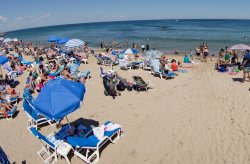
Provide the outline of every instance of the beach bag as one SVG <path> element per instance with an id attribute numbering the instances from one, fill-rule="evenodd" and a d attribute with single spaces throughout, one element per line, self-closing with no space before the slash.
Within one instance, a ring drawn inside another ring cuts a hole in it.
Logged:
<path id="1" fill-rule="evenodd" d="M 126 86 L 120 81 L 118 85 L 117 86 L 117 90 L 120 91 L 124 91 L 126 88 Z"/>
<path id="2" fill-rule="evenodd" d="M 226 68 L 225 67 L 221 67 L 219 70 L 219 72 L 223 72 L 221 73 L 226 72 L 227 72 Z"/>

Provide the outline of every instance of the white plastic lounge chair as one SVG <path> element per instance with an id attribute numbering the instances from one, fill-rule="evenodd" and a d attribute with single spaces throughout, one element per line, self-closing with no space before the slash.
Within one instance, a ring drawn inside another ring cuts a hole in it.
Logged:
<path id="1" fill-rule="evenodd" d="M 67 142 L 75 148 L 74 154 L 81 159 L 88 163 L 97 163 L 99 159 L 100 155 L 100 150 L 105 144 L 109 142 L 116 143 L 122 136 L 122 132 L 121 128 L 117 128 L 112 131 L 105 131 L 103 138 L 100 140 L 97 139 L 91 132 L 86 135 L 88 136 L 82 137 L 69 137 L 67 138 Z M 112 122 L 106 122 L 104 125 L 111 123 Z"/>
<path id="2" fill-rule="evenodd" d="M 146 59 L 143 61 L 143 66 L 141 67 L 145 70 L 151 70 L 152 68 L 151 67 L 151 63 L 150 59 Z"/>
<path id="3" fill-rule="evenodd" d="M 118 60 L 119 62 L 120 69 L 124 70 L 128 70 L 132 69 L 132 67 L 129 63 L 128 61 L 124 60 Z"/>
<path id="4" fill-rule="evenodd" d="M 152 74 L 156 76 L 158 76 L 162 79 L 163 78 L 165 79 L 170 78 L 174 78 L 174 73 L 169 73 L 167 74 L 160 72 L 160 61 L 157 59 L 153 59 L 155 60 L 151 60 L 151 69 L 152 67 L 151 74 Z"/>
<path id="5" fill-rule="evenodd" d="M 45 163 L 55 163 L 57 160 L 57 156 L 63 156 L 67 162 L 69 164 L 70 164 L 70 162 L 68 158 L 68 155 L 71 150 L 73 150 L 72 146 L 61 140 L 57 140 L 55 137 L 55 133 L 52 133 L 46 137 L 39 132 L 33 127 L 32 127 L 28 129 L 31 133 L 39 139 L 41 140 L 42 144 L 42 149 L 37 152 L 37 153 Z"/>
<path id="6" fill-rule="evenodd" d="M 34 109 L 34 106 L 32 97 L 24 97 L 23 104 L 23 108 L 25 112 L 28 117 L 27 127 L 29 128 L 30 127 L 35 127 L 37 130 L 38 126 L 46 124 L 50 124 L 52 127 L 53 125 L 50 120 L 47 119 L 37 114 Z"/>

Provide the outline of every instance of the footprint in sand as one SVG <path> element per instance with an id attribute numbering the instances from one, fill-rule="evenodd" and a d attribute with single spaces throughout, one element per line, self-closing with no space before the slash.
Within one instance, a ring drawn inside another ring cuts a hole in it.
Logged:
<path id="1" fill-rule="evenodd" d="M 130 155 L 134 158 L 136 158 L 137 154 L 136 150 L 134 148 L 131 152 L 131 153 L 128 154 Z"/>

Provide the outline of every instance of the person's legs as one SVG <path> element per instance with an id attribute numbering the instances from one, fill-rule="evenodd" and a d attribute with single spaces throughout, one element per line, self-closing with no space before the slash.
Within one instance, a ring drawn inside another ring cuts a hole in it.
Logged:
<path id="1" fill-rule="evenodd" d="M 247 72 L 243 71 L 243 76 L 242 83 L 244 83 L 246 78 L 246 73 Z"/>

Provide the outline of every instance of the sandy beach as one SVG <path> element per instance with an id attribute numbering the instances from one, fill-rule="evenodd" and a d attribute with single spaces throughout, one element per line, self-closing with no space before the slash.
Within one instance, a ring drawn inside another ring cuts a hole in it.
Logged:
<path id="1" fill-rule="evenodd" d="M 102 124 L 106 121 L 110 120 L 122 125 L 126 135 L 117 144 L 110 144 L 102 151 L 99 163 L 118 164 L 137 163 L 135 164 L 145 163 L 149 164 L 153 163 L 164 164 L 168 163 L 175 164 L 179 163 L 184 164 L 209 164 L 213 163 L 224 164 L 233 164 L 237 163 L 246 164 L 250 162 L 250 158 L 249 154 L 250 148 L 250 119 L 249 105 L 250 107 L 249 82 L 242 84 L 236 80 L 242 77 L 241 73 L 232 76 L 226 73 L 219 73 L 215 71 L 213 62 L 199 64 L 197 69 L 194 69 L 187 73 L 181 73 L 172 80 L 165 80 L 149 75 L 148 71 L 140 70 L 121 71 L 118 67 L 113 68 L 122 76 L 128 79 L 128 81 L 132 81 L 132 75 L 139 75 L 143 77 L 145 81 L 150 80 L 153 84 L 153 88 L 146 92 L 125 91 L 118 97 L 114 100 L 110 97 L 104 96 L 102 80 L 99 75 L 99 68 L 94 57 L 90 57 L 89 65 L 81 65 L 80 70 L 86 69 L 91 71 L 92 78 L 87 81 L 86 86 L 87 91 L 85 95 L 84 104 L 81 109 L 69 115 L 69 121 L 72 122 L 82 118 L 82 120 L 96 122 Z M 0 120 L 1 124 L 0 129 L 1 133 L 0 140 L 0 144 L 8 156 L 11 162 L 22 163 L 43 163 L 36 152 L 40 149 L 40 141 L 30 134 L 27 129 L 27 117 L 22 108 L 22 101 L 18 105 L 19 114 L 12 120 Z M 17 78 L 20 83 L 17 87 L 17 91 L 22 91 L 26 76 L 25 74 Z M 45 126 L 40 129 L 47 135 L 54 130 L 49 126 Z M 71 160 L 72 163 L 82 163 L 84 162 L 75 156 Z M 59 159 L 58 163 L 66 163 L 66 161 Z M 108 66 L 104 69 L 110 69 Z"/>

